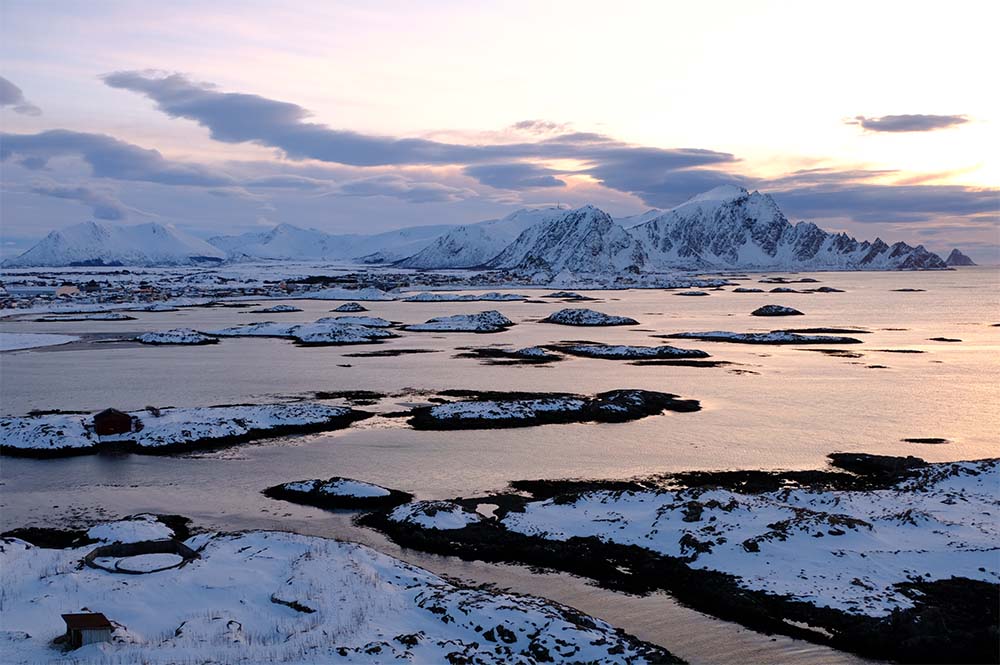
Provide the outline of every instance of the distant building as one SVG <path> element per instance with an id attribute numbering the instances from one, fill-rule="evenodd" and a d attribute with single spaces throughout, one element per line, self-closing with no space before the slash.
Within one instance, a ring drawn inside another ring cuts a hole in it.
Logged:
<path id="1" fill-rule="evenodd" d="M 70 648 L 75 649 L 91 644 L 101 642 L 110 642 L 113 626 L 103 613 L 77 613 L 75 614 L 63 614 L 62 617 L 66 625 L 65 639 Z"/>
<path id="2" fill-rule="evenodd" d="M 105 436 L 132 433 L 134 427 L 134 421 L 131 415 L 112 408 L 97 413 L 93 418 L 94 432 L 100 436 Z"/>
<path id="3" fill-rule="evenodd" d="M 55 294 L 56 297 L 70 297 L 74 296 L 79 295 L 80 292 L 78 287 L 74 285 L 68 284 L 57 287 Z"/>

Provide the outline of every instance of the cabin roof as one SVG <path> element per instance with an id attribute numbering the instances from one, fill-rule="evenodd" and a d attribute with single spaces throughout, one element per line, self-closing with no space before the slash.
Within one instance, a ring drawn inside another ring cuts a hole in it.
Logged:
<path id="1" fill-rule="evenodd" d="M 61 615 L 65 622 L 68 629 L 73 629 L 77 630 L 86 629 L 99 629 L 104 628 L 111 629 L 114 627 L 103 613 L 75 613 L 73 614 L 63 614 Z"/>

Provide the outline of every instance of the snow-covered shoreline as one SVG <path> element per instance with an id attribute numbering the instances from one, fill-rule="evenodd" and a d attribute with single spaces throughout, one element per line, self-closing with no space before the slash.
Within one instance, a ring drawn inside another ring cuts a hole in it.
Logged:
<path id="1" fill-rule="evenodd" d="M 238 663 L 285 662 L 289 663 L 398 661 L 415 663 L 474 662 L 498 665 L 511 662 L 678 662 L 667 651 L 626 635 L 605 622 L 538 598 L 463 587 L 361 545 L 282 532 L 254 531 L 242 533 L 199 533 L 182 541 L 198 558 L 155 572 L 123 575 L 115 570 L 153 568 L 165 562 L 126 557 L 107 569 L 78 565 L 94 545 L 58 549 L 35 546 L 18 538 L 0 538 L 0 581 L 4 590 L 0 636 L 5 662 L 21 664 L 67 659 L 75 663 L 136 662 L 153 663 L 201 662 Z M 93 644 L 64 654 L 52 641 L 64 632 L 58 615 L 66 612 L 103 611 L 114 627 L 110 642 Z M 94 538 L 132 541 L 174 535 L 153 519 L 132 519 L 90 530 Z"/>

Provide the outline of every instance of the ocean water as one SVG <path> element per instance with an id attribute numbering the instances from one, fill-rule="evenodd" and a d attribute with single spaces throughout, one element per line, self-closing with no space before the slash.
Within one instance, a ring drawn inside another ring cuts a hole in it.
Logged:
<path id="1" fill-rule="evenodd" d="M 441 573 L 500 584 L 562 600 L 701 663 L 740 658 L 771 661 L 852 662 L 849 656 L 792 640 L 766 637 L 686 610 L 660 594 L 641 600 L 599 590 L 566 575 L 536 575 L 515 567 L 493 567 L 399 550 L 377 534 L 352 526 L 348 516 L 266 499 L 259 491 L 280 482 L 338 475 L 368 480 L 430 498 L 473 496 L 500 489 L 514 479 L 580 477 L 616 478 L 678 470 L 744 468 L 797 469 L 822 467 L 829 452 L 850 451 L 919 456 L 934 462 L 1000 455 L 1000 310 L 1000 272 L 988 267 L 936 273 L 816 273 L 821 284 L 790 284 L 790 288 L 837 287 L 845 293 L 739 294 L 728 288 L 705 297 L 681 297 L 667 290 L 582 291 L 598 301 L 578 304 L 549 302 L 365 303 L 372 315 L 413 324 L 434 316 L 498 309 L 518 324 L 502 334 L 408 333 L 380 345 L 300 348 L 285 340 L 241 338 L 206 347 L 151 347 L 101 342 L 100 338 L 183 326 L 204 330 L 261 320 L 312 321 L 329 313 L 339 302 L 294 301 L 305 312 L 256 316 L 239 309 L 201 309 L 135 314 L 137 321 L 52 323 L 0 320 L 0 331 L 83 334 L 85 341 L 64 346 L 0 354 L 0 411 L 15 416 L 33 409 L 94 410 L 272 401 L 320 390 L 371 390 L 393 395 L 368 409 L 390 412 L 425 400 L 424 391 L 456 388 L 594 393 L 617 388 L 646 388 L 701 400 L 700 413 L 671 413 L 630 423 L 561 425 L 505 430 L 434 432 L 409 430 L 401 419 L 372 418 L 340 432 L 282 439 L 183 457 L 101 456 L 42 461 L 5 458 L 0 462 L 0 527 L 63 522 L 149 511 L 185 514 L 201 526 L 224 529 L 273 528 L 358 540 Z M 507 344 L 512 348 L 570 340 L 653 345 L 664 343 L 651 334 L 706 330 L 763 331 L 788 327 L 864 327 L 863 344 L 846 346 L 759 346 L 669 339 L 674 346 L 701 349 L 733 365 L 711 368 L 630 365 L 626 362 L 571 357 L 548 366 L 497 366 L 454 357 L 461 347 Z M 582 329 L 536 322 L 560 307 L 586 307 L 638 319 L 638 326 Z M 765 318 L 748 316 L 753 309 L 768 303 L 796 307 L 806 316 Z M 427 349 L 435 352 L 384 358 L 348 355 L 393 349 Z M 903 442 L 913 437 L 942 437 L 950 442 L 937 446 Z M 828 355 L 812 349 L 841 349 L 862 354 L 857 359 Z M 742 285 L 771 289 L 752 274 Z M 930 341 L 935 337 L 958 338 L 961 342 Z M 548 291 L 514 290 L 535 297 Z"/>

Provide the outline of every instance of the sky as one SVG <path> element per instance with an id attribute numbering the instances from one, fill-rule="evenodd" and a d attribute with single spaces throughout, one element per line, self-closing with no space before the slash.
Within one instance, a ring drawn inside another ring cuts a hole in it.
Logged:
<path id="1" fill-rule="evenodd" d="M 93 219 L 122 224 L 161 222 L 204 237 L 261 230 L 282 222 L 336 232 L 376 232 L 416 225 L 466 223 L 498 217 L 524 206 L 594 204 L 617 216 L 670 207 L 717 185 L 731 183 L 771 194 L 791 221 L 806 220 L 865 239 L 901 240 L 944 253 L 957 246 L 979 262 L 1000 263 L 1000 87 L 992 80 L 999 56 L 994 31 L 1000 19 L 1000 3 L 990 2 L 659 2 L 519 1 L 437 2 L 149 2 L 2 0 L 0 18 L 0 254 L 17 254 L 53 229 Z"/>

